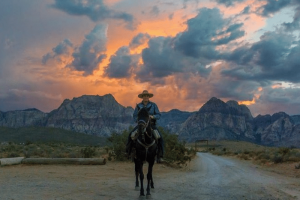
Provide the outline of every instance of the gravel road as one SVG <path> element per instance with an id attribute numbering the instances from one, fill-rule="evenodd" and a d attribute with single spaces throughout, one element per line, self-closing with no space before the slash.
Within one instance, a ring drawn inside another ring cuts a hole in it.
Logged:
<path id="1" fill-rule="evenodd" d="M 153 199 L 165 200 L 169 199 L 176 200 L 174 199 L 228 200 L 235 199 L 239 200 L 246 199 L 262 200 L 273 199 L 287 200 L 292 199 L 300 199 L 300 179 L 288 177 L 263 170 L 250 162 L 229 158 L 216 156 L 206 153 L 198 153 L 196 159 L 185 169 L 180 170 L 160 165 L 154 164 L 154 176 L 155 190 L 151 191 Z M 0 200 L 27 200 L 55 199 L 59 200 L 66 199 L 77 199 L 90 200 L 94 199 L 105 200 L 130 199 L 146 199 L 139 197 L 139 192 L 134 190 L 134 184 L 133 163 L 108 162 L 105 166 L 84 166 L 62 165 L 21 165 L 5 167 L 0 168 Z"/>

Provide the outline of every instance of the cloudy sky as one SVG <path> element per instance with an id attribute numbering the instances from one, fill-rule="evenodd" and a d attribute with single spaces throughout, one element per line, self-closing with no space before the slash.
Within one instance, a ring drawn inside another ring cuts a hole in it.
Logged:
<path id="1" fill-rule="evenodd" d="M 235 100 L 248 106 L 254 116 L 261 114 L 271 114 L 282 111 L 291 115 L 300 114 L 300 0 L 143 0 L 1 0 L 0 5 L 0 110 L 5 111 L 30 108 L 34 107 L 46 112 L 56 109 L 66 98 L 70 99 L 84 95 L 99 95 L 112 94 L 121 105 L 134 107 L 140 100 L 137 96 L 144 89 L 154 93 L 153 101 L 157 103 L 161 111 L 168 111 L 175 108 L 187 111 L 196 111 L 213 96 L 225 101 Z"/>

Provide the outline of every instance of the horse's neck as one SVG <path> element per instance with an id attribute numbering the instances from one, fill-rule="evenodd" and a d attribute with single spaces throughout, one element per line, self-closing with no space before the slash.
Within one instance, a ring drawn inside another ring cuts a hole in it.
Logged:
<path id="1" fill-rule="evenodd" d="M 147 143 L 151 143 L 153 140 L 152 135 L 152 131 L 150 127 L 149 125 L 146 130 L 148 132 L 144 134 L 147 134 L 145 136 L 145 140 Z"/>
<path id="2" fill-rule="evenodd" d="M 152 134 L 151 130 L 152 131 L 150 127 L 147 127 L 146 132 L 145 132 L 139 135 L 141 136 L 139 136 L 142 140 L 143 136 L 142 135 L 144 134 L 145 141 L 143 141 L 147 144 L 150 144 L 153 140 Z"/>

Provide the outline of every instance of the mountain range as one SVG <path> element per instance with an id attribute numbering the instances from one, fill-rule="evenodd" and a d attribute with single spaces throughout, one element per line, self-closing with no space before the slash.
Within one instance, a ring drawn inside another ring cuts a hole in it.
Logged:
<path id="1" fill-rule="evenodd" d="M 212 96 L 198 111 L 192 112 L 181 111 L 176 109 L 171 110 L 167 112 L 161 112 L 162 116 L 157 125 L 161 126 L 173 133 L 178 135 L 180 139 L 190 142 L 203 139 L 214 140 L 243 140 L 265 145 L 280 146 L 291 146 L 300 147 L 300 115 L 290 116 L 283 112 L 276 113 L 272 115 L 259 115 L 254 118 L 246 105 L 239 105 L 238 102 L 232 100 L 225 102 Z M 94 95 L 84 95 L 71 100 L 67 99 L 56 109 L 49 113 L 45 113 L 35 108 L 23 110 L 0 112 L 0 126 L 17 128 L 22 127 L 36 126 L 43 127 L 52 127 L 75 131 L 91 135 L 104 136 L 108 136 L 113 132 L 120 132 L 135 124 L 132 117 L 134 109 L 131 107 L 125 107 L 119 104 L 111 94 L 102 96 Z"/>

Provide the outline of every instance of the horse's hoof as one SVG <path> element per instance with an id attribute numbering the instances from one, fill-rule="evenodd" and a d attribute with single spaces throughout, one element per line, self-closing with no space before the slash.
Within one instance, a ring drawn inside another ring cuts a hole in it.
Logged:
<path id="1" fill-rule="evenodd" d="M 137 191 L 141 190 L 140 189 L 139 186 L 136 186 L 135 189 Z"/>
<path id="2" fill-rule="evenodd" d="M 151 199 L 151 195 L 146 195 L 146 199 Z"/>

